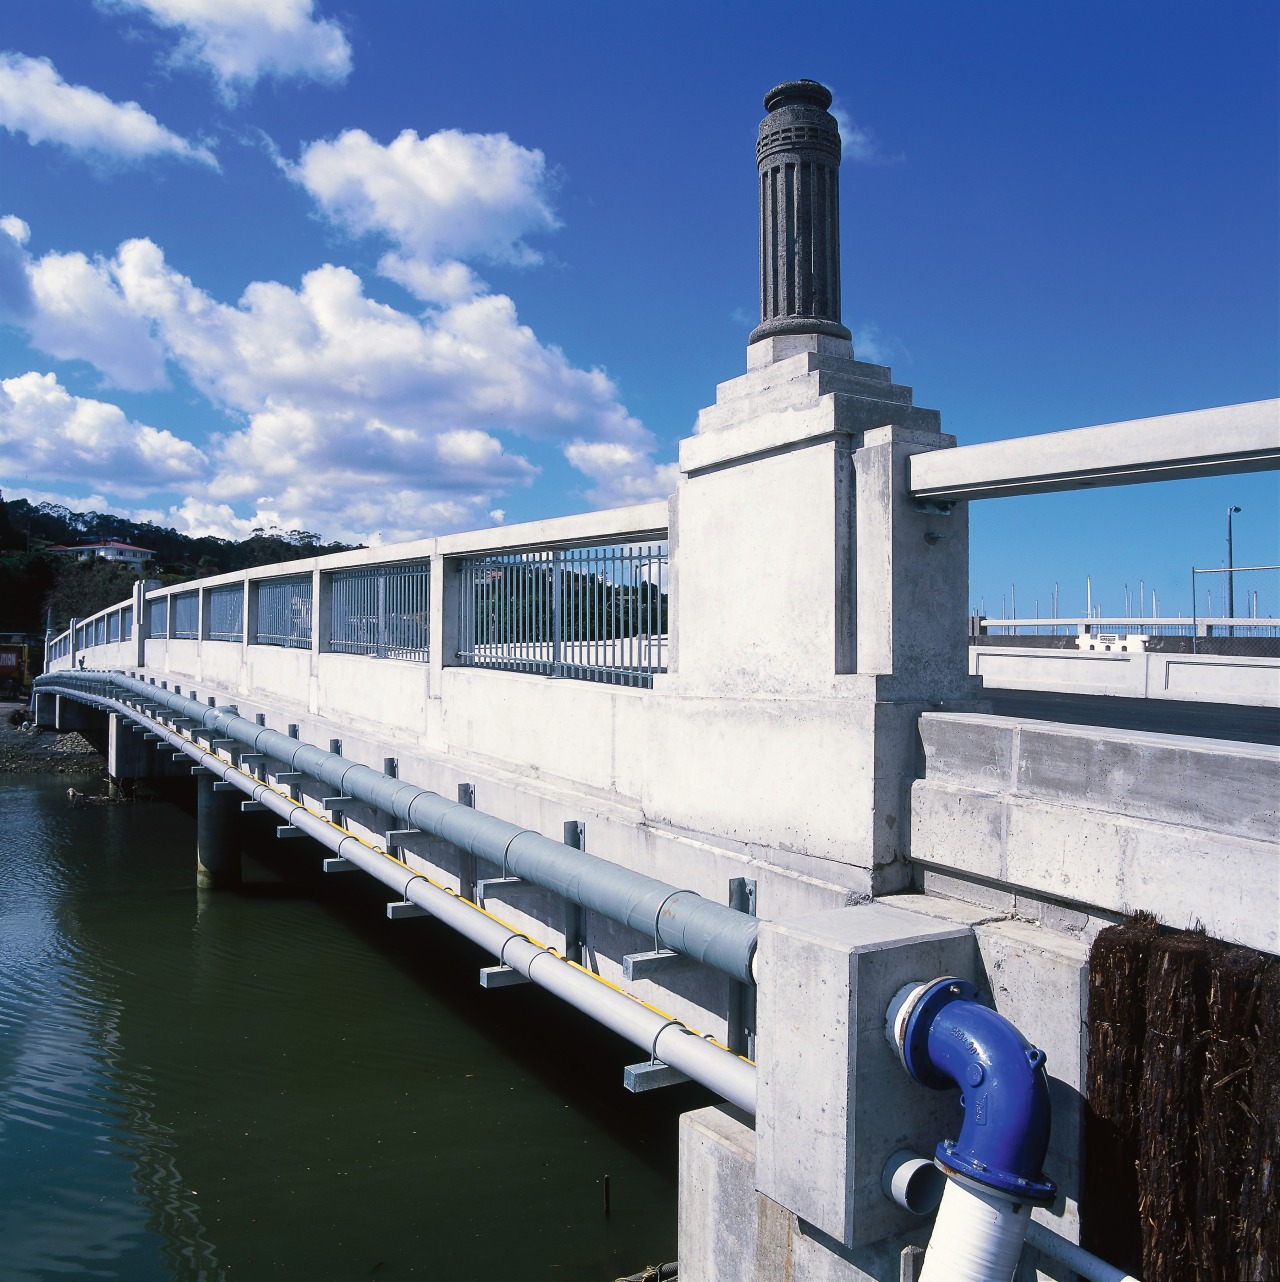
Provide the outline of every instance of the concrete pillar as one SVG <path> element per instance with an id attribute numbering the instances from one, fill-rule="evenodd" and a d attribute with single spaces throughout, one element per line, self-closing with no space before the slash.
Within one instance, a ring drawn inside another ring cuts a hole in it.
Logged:
<path id="1" fill-rule="evenodd" d="M 57 707 L 58 697 L 52 693 L 42 693 L 37 691 L 34 696 L 34 703 L 35 723 L 37 727 L 51 729 L 56 727 Z"/>
<path id="2" fill-rule="evenodd" d="M 197 885 L 203 888 L 225 888 L 239 886 L 241 878 L 241 860 L 237 820 L 238 816 L 239 794 L 232 792 L 215 792 L 215 775 L 203 773 L 197 775 Z"/>
<path id="3" fill-rule="evenodd" d="M 113 781 L 148 777 L 154 774 L 153 765 L 155 759 L 142 735 L 133 728 L 133 724 L 124 714 L 110 713 L 108 717 L 108 740 L 107 765 L 108 773 Z"/>
<path id="4" fill-rule="evenodd" d="M 460 606 L 463 583 L 458 570 L 458 559 L 435 554 L 431 561 L 430 653 L 431 691 L 434 696 L 440 689 L 440 669 L 456 664 L 459 641 Z"/>
<path id="5" fill-rule="evenodd" d="M 967 660 L 968 532 L 967 504 L 959 504 L 949 513 L 917 507 L 906 489 L 907 460 L 911 455 L 954 446 L 954 437 L 888 425 L 865 432 L 853 458 L 856 481 L 856 671 L 893 678 L 880 683 L 880 694 L 933 701 L 952 700 L 971 694 Z"/>

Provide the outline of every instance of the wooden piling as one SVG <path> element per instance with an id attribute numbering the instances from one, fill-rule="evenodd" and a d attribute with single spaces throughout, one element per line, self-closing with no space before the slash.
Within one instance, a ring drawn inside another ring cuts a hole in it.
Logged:
<path id="1" fill-rule="evenodd" d="M 1201 1276 L 1213 1282 L 1238 1282 L 1243 1241 L 1242 1200 L 1251 1174 L 1246 1168 L 1251 1119 L 1249 1106 L 1253 1090 L 1253 1073 L 1258 1052 L 1259 1005 L 1266 958 L 1252 949 L 1231 948 L 1215 955 L 1210 962 L 1209 1025 L 1201 1092 L 1200 1149 L 1196 1215 Z"/>
<path id="2" fill-rule="evenodd" d="M 1199 1134 L 1202 1117 L 1202 1082 L 1205 1069 L 1211 967 L 1214 954 L 1222 947 L 1202 934 L 1191 933 L 1157 938 L 1151 946 L 1147 974 L 1147 1024 L 1139 1095 L 1141 1162 L 1139 1173 L 1139 1212 L 1142 1230 L 1144 1282 L 1198 1282 L 1206 1276 L 1199 1267 L 1197 1220 L 1198 1185 L 1201 1177 Z"/>
<path id="3" fill-rule="evenodd" d="M 1134 1274 L 1141 1270 L 1142 1236 L 1138 1213 L 1139 1125 L 1139 1098 L 1146 1025 L 1146 988 L 1149 953 L 1159 931 L 1154 918 L 1141 913 L 1132 920 L 1102 930 L 1091 947 L 1087 1007 L 1089 1050 L 1086 1068 L 1081 1213 L 1081 1244 L 1094 1253 Z"/>
<path id="4" fill-rule="evenodd" d="M 1244 1184 L 1238 1200 L 1239 1214 L 1231 1232 L 1242 1265 L 1239 1275 L 1246 1282 L 1263 1282 L 1280 1277 L 1280 961 L 1271 960 L 1259 983 L 1256 1051 L 1251 1075 L 1249 1132 L 1245 1143 L 1243 1160 Z"/>

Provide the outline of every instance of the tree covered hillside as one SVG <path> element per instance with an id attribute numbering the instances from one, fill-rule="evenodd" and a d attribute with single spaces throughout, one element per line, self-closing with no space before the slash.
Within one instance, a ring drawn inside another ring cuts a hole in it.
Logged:
<path id="1" fill-rule="evenodd" d="M 129 596 L 138 573 L 130 567 L 101 560 L 79 562 L 48 547 L 117 540 L 153 551 L 147 575 L 168 583 L 282 561 L 294 560 L 348 549 L 352 545 L 323 542 L 317 534 L 304 530 L 255 529 L 249 540 L 235 541 L 209 536 L 194 538 L 175 530 L 106 513 L 77 513 L 61 505 L 14 500 L 6 502 L 0 495 L 0 632 L 43 633 L 46 609 L 53 608 L 55 627 L 63 630 L 71 617 L 83 618 Z"/>

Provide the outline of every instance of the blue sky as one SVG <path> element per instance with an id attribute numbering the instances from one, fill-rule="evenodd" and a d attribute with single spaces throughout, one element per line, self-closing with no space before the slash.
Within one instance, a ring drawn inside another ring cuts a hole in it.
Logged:
<path id="1" fill-rule="evenodd" d="M 851 4 L 796 8 L 760 3 L 438 5 L 421 0 L 0 0 L 0 484 L 6 494 L 124 512 L 193 532 L 240 537 L 257 523 L 312 529 L 327 538 L 389 540 L 641 501 L 671 489 L 676 446 L 720 382 L 741 372 L 756 306 L 754 138 L 764 91 L 782 79 L 810 76 L 831 87 L 845 131 L 842 201 L 845 318 L 859 356 L 887 363 L 962 444 L 1277 396 L 1277 14 L 1271 3 Z M 970 599 L 996 616 L 1015 583 L 1020 614 L 1047 608 L 1056 582 L 1062 614 L 1083 612 L 1086 575 L 1107 614 L 1142 582 L 1166 614 L 1189 609 L 1189 568 L 1223 562 L 1226 508 L 1234 503 L 1236 564 L 1280 563 L 1278 485 L 1273 474 L 974 504 Z"/>

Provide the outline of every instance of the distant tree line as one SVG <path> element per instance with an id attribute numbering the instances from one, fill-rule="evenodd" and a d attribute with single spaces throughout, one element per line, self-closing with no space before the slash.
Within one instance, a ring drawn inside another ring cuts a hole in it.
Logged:
<path id="1" fill-rule="evenodd" d="M 6 501 L 0 495 L 0 632 L 43 633 L 47 609 L 53 608 L 55 629 L 64 630 L 71 617 L 83 618 L 129 596 L 139 572 L 135 567 L 98 558 L 80 562 L 64 554 L 48 551 L 48 546 L 117 541 L 150 549 L 153 555 L 144 573 L 166 583 L 351 549 L 352 545 L 336 542 L 326 543 L 312 531 L 256 528 L 249 539 L 237 541 L 205 536 L 194 538 L 169 528 L 103 513 L 78 513 L 55 503 L 32 504 L 22 499 Z"/>
<path id="2" fill-rule="evenodd" d="M 558 606 L 561 638 L 566 641 L 600 640 L 667 633 L 669 596 L 648 580 L 630 584 L 606 580 L 602 575 L 566 569 L 560 573 L 560 599 L 556 602 L 556 575 L 549 563 L 524 563 L 491 570 L 473 586 L 475 643 L 550 642 L 553 634 L 553 604 Z"/>

